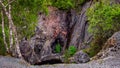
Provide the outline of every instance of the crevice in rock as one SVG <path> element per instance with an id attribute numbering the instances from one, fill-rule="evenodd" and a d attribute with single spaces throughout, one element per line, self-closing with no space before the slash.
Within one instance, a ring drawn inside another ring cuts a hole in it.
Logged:
<path id="1" fill-rule="evenodd" d="M 67 42 L 66 46 L 67 44 L 66 48 L 68 48 L 71 40 L 73 31 L 74 31 L 74 27 L 76 23 L 76 16 L 72 16 L 77 14 L 74 12 L 76 11 L 69 11 L 67 14 L 66 19 L 67 17 L 66 21 L 68 26 L 67 30 L 68 32 L 67 38 Z"/>
<path id="2" fill-rule="evenodd" d="M 52 52 L 52 53 L 56 53 L 55 50 L 57 45 L 60 44 L 61 47 L 61 51 L 60 52 L 62 51 L 63 46 L 64 45 L 60 43 L 62 43 L 64 42 L 60 39 L 62 38 L 59 38 L 55 39 L 55 41 L 51 44 Z"/>
<path id="3" fill-rule="evenodd" d="M 43 61 L 39 63 L 35 63 L 34 65 L 39 65 L 52 64 L 57 64 L 64 63 L 60 60 L 56 59 L 51 59 L 53 60 L 49 60 Z"/>

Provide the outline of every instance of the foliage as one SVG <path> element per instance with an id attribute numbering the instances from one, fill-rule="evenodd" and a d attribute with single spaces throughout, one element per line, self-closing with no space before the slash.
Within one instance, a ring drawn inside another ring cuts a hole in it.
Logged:
<path id="1" fill-rule="evenodd" d="M 75 4 L 82 4 L 83 1 L 86 1 L 84 0 L 16 0 L 11 3 L 12 9 L 11 7 L 12 12 L 12 16 L 13 20 L 14 23 L 17 28 L 17 29 L 19 40 L 23 38 L 24 37 L 30 38 L 34 33 L 35 28 L 37 23 L 37 20 L 39 12 L 42 12 L 46 14 L 47 15 L 49 14 L 48 7 L 49 6 L 54 6 L 60 9 L 67 9 L 67 10 L 71 9 L 75 7 Z M 1 35 L 0 40 L 0 43 L 2 43 L 1 46 L 4 46 L 3 39 L 2 40 L 2 35 Z M 8 26 L 5 27 L 5 28 L 8 32 L 6 32 L 6 35 L 9 35 L 9 31 L 7 28 Z M 7 4 L 7 0 L 5 0 L 2 2 L 6 5 Z M 6 19 L 5 24 L 9 24 L 6 22 L 8 22 Z M 58 47 L 58 51 L 60 50 L 58 46 L 57 49 Z M 8 36 L 6 38 L 8 42 L 8 38 L 7 38 Z M 1 34 L 3 33 L 1 31 L 0 34 Z M 0 20 L 1 22 L 1 17 Z M 1 10 L 1 6 L 0 8 Z M 1 23 L 0 25 L 1 27 Z"/>
<path id="2" fill-rule="evenodd" d="M 65 56 L 64 56 L 66 64 L 67 63 L 69 63 L 69 58 L 75 54 L 77 50 L 78 49 L 74 46 L 70 46 L 66 51 L 65 49 Z"/>
<path id="3" fill-rule="evenodd" d="M 89 55 L 92 56 L 93 56 L 97 53 L 95 52 L 99 52 L 99 50 L 100 50 L 102 46 L 105 42 L 114 32 L 119 31 L 120 21 L 120 5 L 118 4 L 112 4 L 107 0 L 103 0 L 99 2 L 96 2 L 89 10 L 88 8 L 87 14 L 89 22 L 89 26 L 88 30 L 92 35 L 93 33 L 93 38 L 94 38 L 91 44 L 91 46 L 88 50 L 87 48 L 87 53 L 91 54 Z"/>
<path id="4" fill-rule="evenodd" d="M 71 57 L 67 49 L 66 51 L 65 49 L 64 58 L 65 63 L 69 63 L 69 58 Z"/>
<path id="5" fill-rule="evenodd" d="M 38 11 L 40 10 L 39 3 L 40 5 L 39 1 L 34 0 L 36 1 L 30 0 L 16 0 L 16 1 L 12 3 L 12 12 L 13 20 L 16 26 L 17 26 L 17 30 L 19 35 L 19 38 L 27 37 L 27 38 L 31 37 L 34 33 L 35 28 L 37 23 Z"/>
<path id="6" fill-rule="evenodd" d="M 105 33 L 112 30 L 115 31 L 119 29 L 120 22 L 119 24 L 120 20 L 119 21 L 120 16 L 120 5 L 114 4 L 109 4 L 109 1 L 108 4 L 103 2 L 98 2 L 90 8 L 87 13 L 88 19 L 90 23 L 89 30 L 93 35 L 99 34 L 102 33 L 100 32 Z"/>
<path id="7" fill-rule="evenodd" d="M 6 55 L 6 49 L 4 43 L 2 30 L 2 19 L 1 21 L 2 18 L 0 14 L 0 55 Z M 8 44 L 9 40 L 8 38 L 9 36 L 9 29 L 7 25 L 8 23 L 8 21 L 5 16 L 4 22 L 4 26 L 5 28 L 4 29 L 6 37 L 6 41 Z M 0 10 L 1 10 L 1 6 L 0 5 Z M 1 11 L 0 12 L 1 14 Z M 9 47 L 9 44 L 8 45 Z"/>
<path id="8" fill-rule="evenodd" d="M 75 46 L 71 46 L 65 51 L 67 51 L 67 55 L 68 54 L 71 56 L 73 56 L 77 50 Z M 61 48 L 60 44 L 57 44 L 55 47 L 55 51 L 56 53 L 60 53 L 61 52 Z"/>
<path id="9" fill-rule="evenodd" d="M 19 36 L 19 38 L 27 37 L 27 38 L 31 37 L 34 33 L 35 27 L 37 23 L 37 20 L 38 14 L 40 11 L 48 15 L 49 14 L 48 7 L 48 6 L 52 5 L 50 6 L 54 6 L 61 9 L 70 9 L 74 7 L 75 7 L 75 3 L 78 1 L 80 2 L 76 4 L 80 4 L 84 2 L 86 0 L 74 0 L 76 1 L 72 0 L 56 0 L 58 1 L 52 0 L 33 0 L 35 1 L 31 0 L 16 0 L 16 1 L 12 3 L 12 10 L 13 22 L 14 20 L 16 27 L 17 25 L 17 29 Z"/>
<path id="10" fill-rule="evenodd" d="M 28 37 L 27 38 L 31 37 L 34 33 L 35 27 L 37 23 L 37 20 L 38 14 L 40 11 L 46 14 L 50 13 L 48 11 L 48 6 L 54 6 L 58 8 L 65 9 L 70 9 L 74 7 L 75 3 L 75 1 L 79 1 L 80 1 L 81 4 L 83 1 L 84 0 L 77 0 L 73 1 L 75 0 L 56 0 L 58 1 L 54 0 L 17 0 L 13 2 L 12 5 L 12 10 L 13 22 L 14 20 L 16 27 L 17 25 L 17 29 L 19 36 L 20 39 L 24 37 Z M 3 2 L 6 3 L 6 1 Z"/>
<path id="11" fill-rule="evenodd" d="M 2 28 L 0 24 L 0 55 L 6 55 L 6 49 L 4 45 L 4 41 L 3 40 Z M 5 28 L 5 34 L 6 34 L 7 43 L 9 40 L 8 39 L 9 36 L 8 36 L 9 31 L 7 27 Z M 1 24 L 1 23 L 0 23 Z"/>
<path id="12" fill-rule="evenodd" d="M 67 10 L 73 8 L 74 8 L 79 5 L 83 4 L 85 1 L 86 0 L 53 0 L 52 3 L 52 5 L 60 9 Z"/>
<path id="13" fill-rule="evenodd" d="M 61 51 L 61 47 L 60 44 L 57 44 L 55 48 L 55 52 L 58 53 L 62 52 Z"/>
<path id="14" fill-rule="evenodd" d="M 77 50 L 75 46 L 70 46 L 68 49 L 68 51 L 71 56 L 74 55 Z"/>
<path id="15" fill-rule="evenodd" d="M 41 12 L 45 13 L 46 15 L 48 15 L 49 11 L 48 11 L 48 6 L 51 6 L 52 5 L 52 2 L 51 1 L 53 1 L 53 0 L 40 0 L 39 2 L 36 2 L 36 3 L 39 3 L 38 6 L 35 6 L 37 7 L 40 6 L 40 10 L 41 10 Z M 34 4 L 35 4 L 35 3 Z"/>
<path id="16" fill-rule="evenodd" d="M 73 1 L 74 2 L 73 0 L 56 0 L 58 1 L 54 1 L 53 4 L 55 7 L 62 9 L 69 9 L 74 7 Z"/>
<path id="17" fill-rule="evenodd" d="M 34 32 L 36 25 L 37 21 L 38 13 L 40 10 L 41 8 L 41 10 L 43 9 L 38 6 L 41 5 L 38 1 L 34 0 L 36 1 L 30 0 L 16 0 L 11 3 L 12 9 L 11 7 L 12 12 L 12 16 L 13 20 L 14 23 L 17 28 L 17 32 L 18 32 L 19 39 L 23 39 L 21 38 L 26 37 L 28 38 L 32 36 Z M 3 41 L 2 29 L 1 28 L 2 28 L 1 25 L 1 23 L 0 22 L 0 30 L 1 29 L 0 31 L 0 35 L 1 33 L 0 38 L 0 44 L 1 42 L 0 49 L 0 55 L 1 53 L 3 54 L 5 53 L 5 49 Z M 7 24 L 8 26 L 8 21 L 6 17 L 4 15 L 5 19 L 5 29 L 6 39 L 9 44 L 8 34 L 9 36 L 9 30 Z M 7 0 L 5 0 L 2 2 L 6 5 L 7 4 Z M 0 21 L 1 22 L 1 18 L 0 16 Z M 1 5 L 0 8 L 1 10 Z"/>
<path id="18" fill-rule="evenodd" d="M 89 48 L 85 49 L 82 50 L 89 55 L 91 57 L 95 56 L 101 49 L 102 48 L 98 42 L 97 41 L 99 40 L 94 40 L 91 44 Z"/>
<path id="19" fill-rule="evenodd" d="M 65 50 L 64 56 L 66 64 L 67 63 L 69 63 L 69 58 L 75 54 L 77 50 L 78 49 L 74 46 L 69 46 L 69 48 Z M 55 52 L 58 53 L 62 52 L 61 51 L 61 47 L 60 44 L 57 44 L 55 48 Z"/>

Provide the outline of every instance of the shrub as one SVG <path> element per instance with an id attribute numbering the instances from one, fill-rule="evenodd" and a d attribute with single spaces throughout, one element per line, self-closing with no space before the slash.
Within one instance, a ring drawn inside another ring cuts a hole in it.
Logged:
<path id="1" fill-rule="evenodd" d="M 70 46 L 68 49 L 68 51 L 71 56 L 75 54 L 77 50 L 75 46 Z"/>
<path id="2" fill-rule="evenodd" d="M 13 20 L 15 24 L 17 27 L 17 31 L 19 35 L 19 37 L 20 39 L 24 37 L 30 38 L 34 33 L 37 22 L 38 14 L 41 10 L 43 12 L 44 11 L 47 15 L 48 11 L 47 13 L 47 7 L 46 2 L 47 4 L 50 3 L 45 1 L 47 0 L 33 0 L 35 1 L 31 0 L 18 0 L 12 3 L 12 12 Z"/>
<path id="3" fill-rule="evenodd" d="M 66 50 L 65 51 L 65 56 L 64 54 L 65 62 L 65 63 L 69 63 L 69 58 L 71 57 L 76 53 L 77 49 L 75 46 L 71 46 Z"/>
<path id="4" fill-rule="evenodd" d="M 90 57 L 96 56 L 95 55 L 101 50 L 101 46 L 95 44 L 91 44 L 93 45 L 90 45 L 90 48 L 84 49 L 83 48 L 83 52 L 87 53 Z"/>
<path id="5" fill-rule="evenodd" d="M 86 0 L 53 0 L 52 3 L 52 5 L 60 9 L 67 10 L 74 8 L 79 5 L 83 4 Z"/>
<path id="6" fill-rule="evenodd" d="M 90 23 L 88 24 L 90 24 L 89 27 L 89 32 L 90 32 L 94 35 L 101 34 L 101 33 L 105 34 L 112 30 L 112 31 L 116 31 L 119 30 L 120 22 L 119 17 L 120 19 L 120 5 L 116 4 L 109 4 L 109 1 L 108 4 L 103 2 L 98 2 L 96 3 L 89 9 L 87 13 L 88 19 Z"/>
<path id="7" fill-rule="evenodd" d="M 93 56 L 97 53 L 95 52 L 99 52 L 99 51 L 102 47 L 102 46 L 106 41 L 114 32 L 119 31 L 120 21 L 120 5 L 118 4 L 109 4 L 111 3 L 107 0 L 103 0 L 99 2 L 97 2 L 91 7 L 90 8 L 89 10 L 88 8 L 87 15 L 89 23 L 89 27 L 88 30 L 92 35 L 93 33 L 93 38 L 94 38 L 91 44 L 90 50 L 89 48 L 87 52 L 88 53 L 92 56 Z"/>
<path id="8" fill-rule="evenodd" d="M 58 0 L 53 2 L 53 6 L 54 6 L 60 9 L 69 9 L 74 7 L 73 2 L 73 0 Z"/>
<path id="9" fill-rule="evenodd" d="M 55 52 L 58 53 L 62 52 L 61 51 L 61 47 L 60 44 L 57 44 L 55 48 Z"/>

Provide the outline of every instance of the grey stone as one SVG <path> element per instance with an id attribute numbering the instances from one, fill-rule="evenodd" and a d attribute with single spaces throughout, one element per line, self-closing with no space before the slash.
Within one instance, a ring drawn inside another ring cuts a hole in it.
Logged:
<path id="1" fill-rule="evenodd" d="M 71 13 L 73 16 L 71 20 L 72 20 L 70 23 L 72 26 L 70 30 L 71 33 L 69 34 L 71 34 L 70 39 L 69 45 L 74 45 L 75 46 L 80 50 L 88 47 L 90 45 L 86 45 L 89 44 L 90 43 L 92 39 L 92 35 L 88 32 L 88 27 L 89 25 L 87 19 L 86 12 L 88 8 L 92 5 L 92 1 L 88 1 L 90 2 L 87 2 L 83 5 L 80 13 L 82 13 L 78 15 L 78 14 L 75 16 L 74 17 L 75 13 Z M 87 44 L 85 44 L 86 42 Z"/>
<path id="2" fill-rule="evenodd" d="M 95 60 L 88 63 L 76 64 L 60 64 L 48 65 L 50 64 L 46 65 L 30 65 L 25 62 L 25 61 L 15 58 L 10 57 L 0 56 L 0 68 L 119 68 L 120 66 L 120 58 L 107 58 L 103 60 Z"/>
<path id="3" fill-rule="evenodd" d="M 80 63 L 85 63 L 89 61 L 90 61 L 90 59 L 89 55 L 83 52 L 83 51 L 79 51 L 71 58 L 71 62 Z"/>

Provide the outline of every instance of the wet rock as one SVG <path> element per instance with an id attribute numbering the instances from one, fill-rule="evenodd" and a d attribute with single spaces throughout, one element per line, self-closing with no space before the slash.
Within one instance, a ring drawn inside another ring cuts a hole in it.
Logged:
<path id="1" fill-rule="evenodd" d="M 90 59 L 89 55 L 85 53 L 82 51 L 78 51 L 70 60 L 72 61 L 70 62 L 81 63 L 85 63 L 89 61 L 90 61 Z"/>

